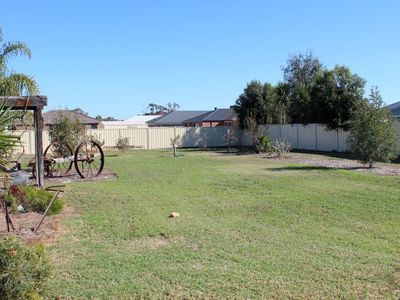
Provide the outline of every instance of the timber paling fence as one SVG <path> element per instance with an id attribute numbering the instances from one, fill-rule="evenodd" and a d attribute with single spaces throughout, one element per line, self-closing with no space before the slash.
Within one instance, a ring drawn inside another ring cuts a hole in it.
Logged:
<path id="1" fill-rule="evenodd" d="M 171 139 L 179 135 L 180 137 L 180 147 L 221 147 L 226 146 L 225 136 L 229 127 L 216 127 L 212 128 L 200 127 L 150 127 L 148 128 L 110 129 L 88 129 L 87 134 L 96 138 L 104 143 L 103 147 L 108 148 L 115 148 L 118 138 L 128 138 L 129 142 L 129 146 L 135 149 L 160 149 L 171 148 Z M 293 149 L 305 150 L 345 152 L 348 148 L 346 141 L 349 133 L 341 129 L 337 130 L 327 130 L 325 126 L 320 124 L 310 124 L 306 125 L 298 124 L 293 124 L 289 125 L 271 125 L 259 126 L 258 130 L 260 135 L 268 133 L 272 140 L 281 138 L 287 140 L 291 145 Z M 34 132 L 30 130 L 25 131 L 17 131 L 13 133 L 21 136 L 21 140 L 26 154 L 34 154 L 35 149 L 34 145 Z M 251 136 L 248 132 L 234 128 L 235 141 L 233 146 L 251 146 L 252 142 Z M 43 142 L 44 148 L 50 143 L 48 131 L 43 131 Z"/>

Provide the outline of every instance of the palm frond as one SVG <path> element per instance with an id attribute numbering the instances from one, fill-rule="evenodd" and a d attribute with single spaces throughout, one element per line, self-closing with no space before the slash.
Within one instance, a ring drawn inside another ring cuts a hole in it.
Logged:
<path id="1" fill-rule="evenodd" d="M 32 76 L 20 73 L 13 73 L 8 76 L 0 77 L 0 95 L 9 96 L 34 95 L 39 93 L 39 89 L 38 85 Z"/>
<path id="2" fill-rule="evenodd" d="M 5 101 L 0 104 L 0 167 L 5 167 L 7 163 L 7 160 L 10 156 L 14 149 L 17 142 L 19 141 L 20 137 L 13 135 L 7 131 L 7 127 L 15 116 L 15 112 L 11 111 L 11 107 L 6 107 Z"/>
<path id="3" fill-rule="evenodd" d="M 13 57 L 22 56 L 26 56 L 31 59 L 31 51 L 30 49 L 25 43 L 21 42 L 7 42 L 2 45 L 0 52 L 0 57 L 2 57 L 4 61 L 6 61 L 10 58 Z"/>

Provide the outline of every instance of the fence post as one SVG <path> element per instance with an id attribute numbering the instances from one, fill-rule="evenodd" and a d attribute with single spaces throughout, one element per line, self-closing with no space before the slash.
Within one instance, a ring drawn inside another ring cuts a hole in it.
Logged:
<path id="1" fill-rule="evenodd" d="M 296 124 L 296 132 L 297 138 L 296 136 L 297 149 L 299 149 L 299 124 Z"/>
<path id="2" fill-rule="evenodd" d="M 282 128 L 281 130 L 282 125 L 280 123 L 279 125 L 279 135 L 281 140 L 282 138 Z"/>

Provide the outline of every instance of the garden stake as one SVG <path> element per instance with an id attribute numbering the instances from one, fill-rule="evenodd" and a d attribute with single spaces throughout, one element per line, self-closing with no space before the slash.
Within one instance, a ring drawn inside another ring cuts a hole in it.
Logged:
<path id="1" fill-rule="evenodd" d="M 42 218 L 36 229 L 35 228 L 34 233 L 37 233 L 37 231 L 41 225 L 47 214 L 54 201 L 55 201 L 59 194 L 60 194 L 61 190 L 57 190 L 56 194 L 54 196 L 50 202 L 44 213 Z"/>
<path id="2" fill-rule="evenodd" d="M 14 231 L 15 229 L 15 228 L 10 217 L 9 216 L 8 211 L 7 204 L 5 200 L 3 200 L 4 209 L 5 213 L 6 224 L 7 226 L 7 232 L 10 232 L 10 224 L 12 228 Z"/>

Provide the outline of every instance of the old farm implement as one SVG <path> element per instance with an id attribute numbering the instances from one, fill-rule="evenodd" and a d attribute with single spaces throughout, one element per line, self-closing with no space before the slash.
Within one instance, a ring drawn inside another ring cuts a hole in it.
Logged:
<path id="1" fill-rule="evenodd" d="M 43 157 L 44 169 L 44 178 L 56 177 L 60 177 L 68 175 L 74 165 L 76 172 L 83 178 L 91 178 L 100 175 L 104 166 L 104 154 L 100 145 L 94 141 L 89 140 L 79 143 L 74 152 L 70 146 L 64 142 L 58 141 L 53 142 L 45 149 Z M 36 175 L 35 166 L 32 170 L 34 178 Z M 31 165 L 34 166 L 35 162 L 31 161 Z"/>

